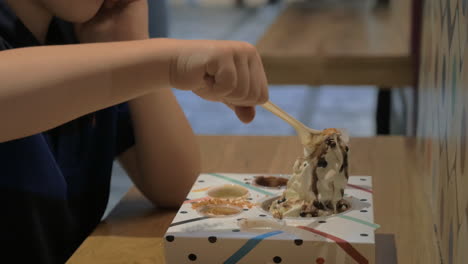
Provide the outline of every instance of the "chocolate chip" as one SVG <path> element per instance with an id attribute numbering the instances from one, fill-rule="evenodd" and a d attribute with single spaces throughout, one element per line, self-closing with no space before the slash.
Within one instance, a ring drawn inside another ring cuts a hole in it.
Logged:
<path id="1" fill-rule="evenodd" d="M 328 164 L 328 162 L 324 159 L 326 158 L 320 158 L 318 161 L 317 166 L 321 168 L 326 168 Z"/>
<path id="2" fill-rule="evenodd" d="M 208 241 L 211 243 L 216 243 L 217 239 L 218 238 L 214 236 L 210 236 L 209 238 L 208 236 Z"/>
<path id="3" fill-rule="evenodd" d="M 191 261 L 195 261 L 197 258 L 198 257 L 194 254 L 189 254 L 188 259 Z"/>
<path id="4" fill-rule="evenodd" d="M 281 263 L 282 261 L 281 257 L 277 256 L 276 255 L 273 259 L 274 263 Z"/>
<path id="5" fill-rule="evenodd" d="M 169 242 L 173 242 L 175 238 L 175 237 L 171 235 L 167 235 L 169 236 L 166 236 L 166 240 Z"/>
<path id="6" fill-rule="evenodd" d="M 330 138 L 326 140 L 326 144 L 330 146 L 331 148 L 335 148 L 336 147 L 336 143 L 332 138 L 331 140 Z"/>
<path id="7" fill-rule="evenodd" d="M 303 244 L 303 240 L 301 239 L 295 239 L 294 241 L 295 245 L 299 246 Z"/>
<path id="8" fill-rule="evenodd" d="M 340 172 L 342 172 L 346 169 L 348 168 L 348 157 L 347 153 L 344 153 L 343 156 L 343 163 L 340 169 Z"/>
<path id="9" fill-rule="evenodd" d="M 318 200 L 314 200 L 313 204 L 314 206 L 315 207 L 321 210 L 325 210 L 325 208 L 323 204 L 324 203 L 319 202 Z"/>
<path id="10" fill-rule="evenodd" d="M 349 208 L 349 204 L 348 204 L 344 202 L 343 202 L 339 204 L 340 209 L 344 209 L 342 208 L 346 209 Z"/>
<path id="11" fill-rule="evenodd" d="M 348 208 L 348 206 L 344 204 L 343 204 L 339 206 L 338 207 L 337 209 L 338 213 L 341 213 L 347 210 Z"/>

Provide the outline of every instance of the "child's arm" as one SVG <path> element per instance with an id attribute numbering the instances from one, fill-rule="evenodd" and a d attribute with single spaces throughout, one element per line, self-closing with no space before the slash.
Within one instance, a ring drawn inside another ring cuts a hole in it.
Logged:
<path id="1" fill-rule="evenodd" d="M 141 192 L 156 205 L 162 207 L 178 207 L 185 198 L 189 189 L 200 172 L 200 155 L 197 141 L 187 120 L 170 89 L 160 89 L 160 90 L 135 99 L 129 102 L 131 111 L 136 144 L 119 157 L 120 162 Z"/>
<path id="2" fill-rule="evenodd" d="M 154 91 L 155 87 L 167 86 L 169 82 L 170 41 L 159 40 L 98 44 L 74 45 L 17 49 L 0 52 L 0 122 L 2 126 L 0 133 L 0 142 L 32 135 L 52 128 L 83 115 L 127 100 L 149 92 Z"/>
<path id="3" fill-rule="evenodd" d="M 252 106 L 266 100 L 267 96 L 266 80 L 260 60 L 254 48 L 244 43 L 227 41 L 176 40 L 166 39 L 153 39 L 149 40 L 110 43 L 73 45 L 17 49 L 0 52 L 0 122 L 2 126 L 0 133 L 0 142 L 23 137 L 45 131 L 85 114 L 141 96 L 162 87 L 174 87 L 186 90 L 193 90 L 204 99 L 221 101 L 238 106 Z"/>

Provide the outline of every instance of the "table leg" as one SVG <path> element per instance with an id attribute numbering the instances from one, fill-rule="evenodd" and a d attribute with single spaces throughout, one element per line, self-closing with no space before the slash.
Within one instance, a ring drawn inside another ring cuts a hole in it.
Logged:
<path id="1" fill-rule="evenodd" d="M 240 7 L 241 8 L 245 6 L 245 4 L 244 0 L 236 0 L 236 7 Z"/>
<path id="2" fill-rule="evenodd" d="M 390 134 L 390 125 L 391 103 L 391 90 L 386 87 L 380 87 L 378 94 L 377 106 L 376 117 L 376 131 L 378 135 L 386 135 Z"/>
<path id="3" fill-rule="evenodd" d="M 236 6 L 239 7 L 245 7 L 245 1 L 243 0 L 236 0 Z M 268 0 L 268 4 L 271 5 L 279 3 L 282 0 Z"/>
<path id="4" fill-rule="evenodd" d="M 390 0 L 376 0 L 376 5 L 380 7 L 385 7 L 389 6 L 390 2 Z"/>

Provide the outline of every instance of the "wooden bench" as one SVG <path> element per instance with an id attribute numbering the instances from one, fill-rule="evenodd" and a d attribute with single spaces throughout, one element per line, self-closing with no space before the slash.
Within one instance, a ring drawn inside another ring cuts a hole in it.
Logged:
<path id="1" fill-rule="evenodd" d="M 296 84 L 319 85 L 327 84 L 344 85 L 375 85 L 381 87 L 391 87 L 413 85 L 413 65 L 410 46 L 411 10 L 411 0 L 393 0 L 385 7 L 377 7 L 374 0 L 316 0 L 312 1 L 291 1 L 258 42 L 257 47 L 261 55 L 270 84 Z"/>

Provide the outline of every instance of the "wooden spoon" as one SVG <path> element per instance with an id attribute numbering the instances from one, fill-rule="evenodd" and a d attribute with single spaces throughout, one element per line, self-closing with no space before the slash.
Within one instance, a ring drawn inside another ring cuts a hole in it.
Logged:
<path id="1" fill-rule="evenodd" d="M 262 105 L 262 107 L 263 107 L 285 121 L 293 127 L 298 135 L 302 144 L 306 145 L 310 142 L 311 138 L 312 137 L 310 136 L 322 134 L 320 130 L 313 129 L 306 126 L 302 123 L 271 102 L 272 101 L 269 101 Z"/>

